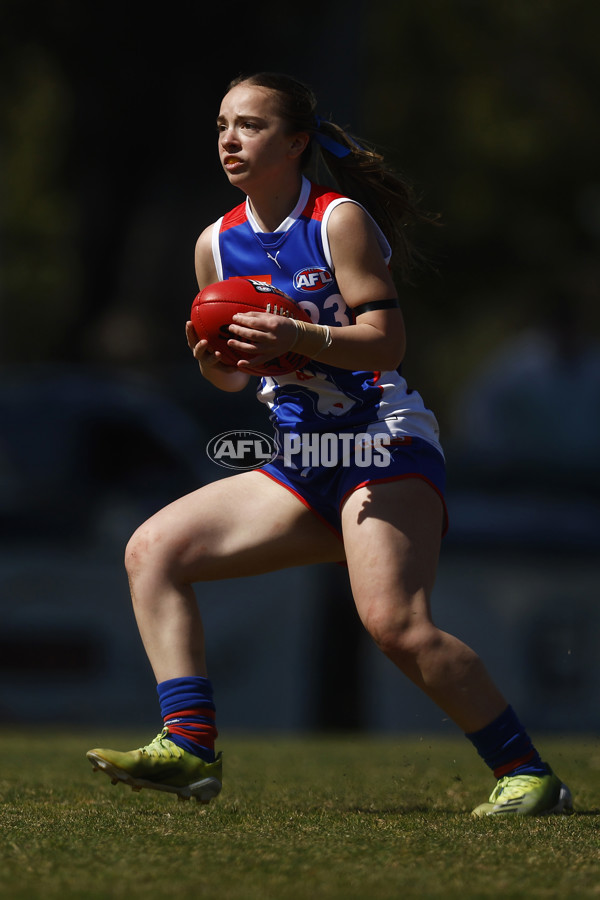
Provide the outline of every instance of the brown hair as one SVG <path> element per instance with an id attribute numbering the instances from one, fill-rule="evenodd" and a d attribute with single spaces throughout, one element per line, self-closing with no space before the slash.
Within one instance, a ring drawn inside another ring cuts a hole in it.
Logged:
<path id="1" fill-rule="evenodd" d="M 242 83 L 264 88 L 276 92 L 279 97 L 279 115 L 288 123 L 290 132 L 308 132 L 312 137 L 300 163 L 306 169 L 319 153 L 338 190 L 365 207 L 382 229 L 394 251 L 401 277 L 408 282 L 411 269 L 422 260 L 422 256 L 413 244 L 407 233 L 407 226 L 434 222 L 438 217 L 420 209 L 409 181 L 386 165 L 384 158 L 375 148 L 355 139 L 352 135 L 334 122 L 321 120 L 316 116 L 317 98 L 309 86 L 288 75 L 272 72 L 262 72 L 251 75 L 241 75 L 231 81 L 227 91 Z M 343 156 L 317 143 L 320 136 L 336 143 Z"/>

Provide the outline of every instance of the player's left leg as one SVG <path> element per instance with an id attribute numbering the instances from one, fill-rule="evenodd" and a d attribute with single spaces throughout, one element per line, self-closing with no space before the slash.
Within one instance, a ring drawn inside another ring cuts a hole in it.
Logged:
<path id="1" fill-rule="evenodd" d="M 410 478 L 382 485 L 375 484 L 358 489 L 347 499 L 342 512 L 342 523 L 347 562 L 354 599 L 362 622 L 378 646 L 395 664 L 466 732 L 476 731 L 486 725 L 506 708 L 507 702 L 495 686 L 476 653 L 455 637 L 437 628 L 431 619 L 430 598 L 435 580 L 442 532 L 443 506 L 437 494 L 422 479 Z"/>
<path id="2" fill-rule="evenodd" d="M 439 629 L 432 620 L 430 598 L 436 575 L 443 521 L 443 507 L 438 495 L 424 480 L 409 478 L 386 484 L 367 485 L 350 494 L 342 509 L 342 525 L 350 580 L 357 609 L 363 623 L 379 648 L 461 728 L 499 779 L 493 798 L 478 814 L 514 811 L 525 815 L 554 811 L 555 806 L 570 807 L 570 797 L 560 782 L 542 762 L 521 725 L 475 652 L 457 638 Z"/>

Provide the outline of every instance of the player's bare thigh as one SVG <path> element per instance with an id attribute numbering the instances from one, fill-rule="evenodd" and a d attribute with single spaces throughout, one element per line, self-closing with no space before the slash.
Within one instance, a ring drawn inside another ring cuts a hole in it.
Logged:
<path id="1" fill-rule="evenodd" d="M 255 471 L 232 476 L 209 484 L 172 503 L 157 513 L 139 528 L 130 542 L 127 553 L 127 565 L 131 576 L 137 565 L 167 567 L 173 580 L 192 582 L 253 575 L 288 567 L 343 559 L 343 544 L 297 497 L 285 488 Z"/>
<path id="2" fill-rule="evenodd" d="M 364 486 L 350 495 L 341 513 L 347 562 L 354 596 L 358 611 L 366 625 L 375 618 L 397 618 L 399 625 L 405 617 L 429 618 L 429 600 L 434 584 L 439 554 L 444 512 L 442 503 L 436 492 L 422 479 L 408 478 L 389 483 Z"/>

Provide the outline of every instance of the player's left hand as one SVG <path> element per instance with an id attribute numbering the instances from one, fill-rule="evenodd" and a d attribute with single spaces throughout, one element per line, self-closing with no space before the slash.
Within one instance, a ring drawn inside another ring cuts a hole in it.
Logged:
<path id="1" fill-rule="evenodd" d="M 232 349 L 241 356 L 237 367 L 259 366 L 268 361 L 287 353 L 295 343 L 297 335 L 297 330 L 292 320 L 283 316 L 260 312 L 236 313 L 229 328 L 229 332 L 237 336 L 227 342 Z M 252 360 L 247 360 L 242 357 L 247 353 L 252 356 Z"/>

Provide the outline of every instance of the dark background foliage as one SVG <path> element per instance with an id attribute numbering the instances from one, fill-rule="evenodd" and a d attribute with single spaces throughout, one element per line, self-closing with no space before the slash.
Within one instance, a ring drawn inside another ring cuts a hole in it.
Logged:
<path id="1" fill-rule="evenodd" d="M 417 236 L 436 270 L 425 272 L 404 296 L 411 338 L 407 366 L 444 421 L 453 393 L 493 347 L 518 328 L 538 320 L 552 303 L 568 303 L 576 310 L 585 331 L 597 330 L 598 252 L 600 204 L 598 104 L 600 77 L 596 40 L 600 25 L 600 9 L 592 0 L 489 3 L 485 2 L 307 3 L 294 10 L 267 3 L 216 5 L 181 3 L 150 12 L 130 3 L 83 4 L 68 0 L 39 3 L 5 1 L 0 9 L 0 149 L 2 204 L 0 234 L 1 350 L 4 361 L 97 360 L 144 367 L 183 357 L 182 327 L 195 286 L 191 261 L 195 237 L 208 222 L 238 199 L 219 172 L 214 146 L 213 121 L 224 86 L 236 73 L 264 68 L 286 70 L 311 82 L 321 100 L 323 111 L 381 146 L 394 164 L 411 176 L 427 207 L 442 214 L 443 227 Z"/>
<path id="2" fill-rule="evenodd" d="M 204 454 L 208 439 L 228 428 L 269 428 L 251 389 L 223 398 L 199 377 L 184 340 L 184 326 L 194 294 L 193 249 L 199 231 L 242 198 L 228 186 L 218 164 L 214 123 L 223 89 L 240 71 L 284 70 L 311 83 L 320 99 L 320 111 L 380 147 L 393 165 L 411 178 L 426 208 L 441 215 L 441 226 L 414 235 L 430 263 L 401 294 L 409 337 L 404 373 L 439 417 L 449 465 L 450 533 L 444 544 L 435 604 L 445 618 L 490 659 L 517 704 L 537 727 L 597 728 L 598 538 L 600 531 L 599 171 L 600 7 L 595 0 L 325 0 L 291 4 L 178 2 L 151 7 L 125 2 L 0 0 L 0 534 L 0 594 L 4 634 L 0 664 L 0 716 L 16 722 L 34 705 L 49 720 L 81 721 L 82 716 L 129 722 L 154 716 L 154 700 L 129 609 L 121 561 L 123 546 L 138 523 L 167 501 L 221 474 Z M 390 687 L 360 632 L 340 567 L 227 586 L 203 589 L 214 647 L 211 658 L 226 723 L 256 727 L 440 726 L 435 714 Z"/>

